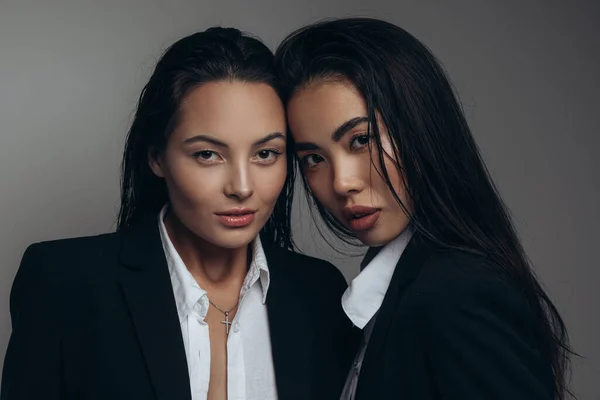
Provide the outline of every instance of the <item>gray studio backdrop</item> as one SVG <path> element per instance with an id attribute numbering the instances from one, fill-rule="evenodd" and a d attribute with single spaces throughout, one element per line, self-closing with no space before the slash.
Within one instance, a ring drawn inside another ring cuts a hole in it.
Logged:
<path id="1" fill-rule="evenodd" d="M 567 322 L 575 348 L 586 358 L 574 362 L 574 388 L 583 400 L 600 400 L 600 331 L 598 249 L 600 242 L 600 163 L 598 159 L 600 118 L 600 65 L 599 2 L 518 1 L 304 0 L 194 0 L 14 1 L 0 0 L 0 359 L 3 359 L 11 328 L 8 309 L 10 286 L 24 249 L 29 243 L 55 238 L 102 233 L 113 229 L 119 195 L 118 174 L 124 138 L 138 95 L 161 51 L 179 37 L 215 24 L 233 26 L 258 34 L 272 49 L 291 30 L 324 17 L 356 15 L 383 17 L 404 27 L 426 43 L 446 66 L 462 99 L 469 120 L 491 172 L 515 218 L 521 236 L 540 277 Z M 357 273 L 359 258 L 337 255 L 321 243 L 306 215 L 306 204 L 299 202 L 296 211 L 296 239 L 305 252 L 332 260 L 350 280 Z"/>

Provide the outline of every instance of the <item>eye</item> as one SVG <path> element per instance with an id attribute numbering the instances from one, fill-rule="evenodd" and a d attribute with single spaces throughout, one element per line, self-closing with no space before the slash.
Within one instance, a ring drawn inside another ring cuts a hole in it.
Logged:
<path id="1" fill-rule="evenodd" d="M 282 152 L 276 149 L 263 149 L 258 152 L 255 157 L 256 161 L 257 161 L 264 164 L 269 164 L 275 162 L 277 159 L 282 153 Z"/>
<path id="2" fill-rule="evenodd" d="M 359 149 L 363 148 L 368 145 L 371 139 L 371 135 L 369 134 L 362 134 L 354 137 L 352 139 L 350 143 L 350 148 L 353 149 Z"/>
<path id="3" fill-rule="evenodd" d="M 193 154 L 193 155 L 199 162 L 210 163 L 214 162 L 219 161 L 220 157 L 219 154 L 213 151 L 209 150 L 202 150 Z"/>
<path id="4" fill-rule="evenodd" d="M 304 167 L 308 169 L 316 167 L 318 164 L 324 161 L 323 157 L 317 154 L 308 154 L 301 158 L 301 161 Z"/>

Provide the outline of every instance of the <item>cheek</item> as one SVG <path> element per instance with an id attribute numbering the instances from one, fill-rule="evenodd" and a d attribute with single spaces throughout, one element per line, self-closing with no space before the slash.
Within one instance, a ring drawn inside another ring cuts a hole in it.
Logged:
<path id="1" fill-rule="evenodd" d="M 391 182 L 395 192 L 406 207 L 410 209 L 410 204 L 409 204 L 405 186 L 400 172 L 397 167 L 396 163 L 388 158 L 386 158 L 385 165 Z M 380 179 L 382 184 L 385 188 L 386 192 L 388 193 L 388 197 L 391 204 L 400 207 L 397 203 L 395 198 L 387 186 L 386 182 L 381 178 Z"/>
<path id="2" fill-rule="evenodd" d="M 331 175 L 327 169 L 323 168 L 313 172 L 305 173 L 306 182 L 315 198 L 328 209 L 332 212 L 335 205 L 333 185 L 333 181 Z"/>
<path id="3" fill-rule="evenodd" d="M 390 157 L 393 158 L 394 150 L 393 150 L 391 141 L 389 136 L 387 133 L 383 133 L 380 138 L 383 151 Z"/>
<path id="4" fill-rule="evenodd" d="M 167 170 L 165 174 L 165 178 L 169 192 L 169 196 L 171 200 L 192 205 L 200 205 L 209 203 L 212 199 L 216 199 L 220 192 L 221 187 L 220 183 L 222 179 L 220 175 L 217 171 L 210 171 L 199 166 L 192 160 L 174 160 L 168 164 Z"/>
<path id="5" fill-rule="evenodd" d="M 287 176 L 286 159 L 281 159 L 276 164 L 269 167 L 265 167 L 257 166 L 254 177 L 255 187 L 255 193 L 258 194 L 262 201 L 269 204 L 274 204 L 282 190 Z"/>

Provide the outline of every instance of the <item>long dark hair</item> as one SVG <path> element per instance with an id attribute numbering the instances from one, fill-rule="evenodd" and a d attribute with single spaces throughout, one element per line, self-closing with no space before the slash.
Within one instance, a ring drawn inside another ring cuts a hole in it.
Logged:
<path id="1" fill-rule="evenodd" d="M 380 172 L 398 202 L 406 209 L 393 189 L 383 160 L 384 154 L 376 121 L 376 113 L 380 115 L 393 143 L 393 155 L 412 201 L 411 224 L 420 235 L 437 245 L 483 255 L 505 270 L 522 289 L 541 322 L 543 339 L 547 346 L 555 379 L 555 399 L 563 399 L 568 389 L 566 382 L 570 356 L 566 327 L 557 310 L 535 277 L 505 205 L 492 181 L 468 126 L 459 102 L 444 71 L 432 53 L 412 35 L 397 26 L 380 20 L 365 18 L 349 18 L 321 22 L 298 30 L 287 37 L 276 51 L 275 59 L 286 102 L 297 91 L 313 83 L 328 80 L 348 80 L 361 93 L 367 105 L 370 130 L 378 149 Z M 313 195 L 312 200 L 327 224 L 341 238 L 352 238 L 351 233 L 335 219 Z"/>
<path id="2" fill-rule="evenodd" d="M 128 133 L 122 162 L 121 201 L 116 230 L 121 230 L 148 218 L 154 218 L 169 198 L 164 180 L 154 175 L 148 164 L 149 151 L 162 152 L 170 135 L 176 126 L 178 113 L 181 103 L 192 89 L 210 81 L 231 80 L 268 84 L 281 95 L 275 72 L 273 53 L 259 40 L 232 28 L 213 27 L 205 31 L 196 33 L 179 40 L 167 49 L 158 62 L 152 75 L 142 91 L 131 127 Z M 288 174 L 282 191 L 275 205 L 273 213 L 262 230 L 261 237 L 265 245 L 286 248 L 293 248 L 291 228 L 291 206 L 295 173 L 293 158 L 288 150 Z"/>

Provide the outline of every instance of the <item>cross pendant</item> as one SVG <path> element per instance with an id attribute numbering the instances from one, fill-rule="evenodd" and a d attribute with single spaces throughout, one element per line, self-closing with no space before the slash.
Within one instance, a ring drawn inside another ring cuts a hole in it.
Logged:
<path id="1" fill-rule="evenodd" d="M 229 312 L 225 312 L 225 321 L 221 321 L 221 323 L 225 325 L 226 329 L 226 333 L 228 336 L 229 332 L 229 328 L 231 324 L 231 322 L 229 322 Z"/>

